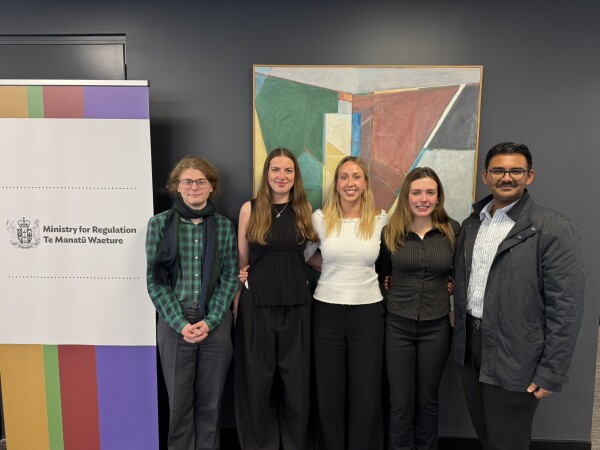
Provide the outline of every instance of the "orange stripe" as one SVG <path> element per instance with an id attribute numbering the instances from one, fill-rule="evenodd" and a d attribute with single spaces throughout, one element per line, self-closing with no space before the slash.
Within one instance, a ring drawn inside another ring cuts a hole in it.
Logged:
<path id="1" fill-rule="evenodd" d="M 0 86 L 0 117 L 5 118 L 28 118 L 27 86 Z"/>
<path id="2" fill-rule="evenodd" d="M 11 450 L 49 450 L 49 440 L 44 371 L 44 358 L 42 345 L 6 345 L 0 345 L 0 373 L 2 373 L 2 394 L 7 443 Z"/>

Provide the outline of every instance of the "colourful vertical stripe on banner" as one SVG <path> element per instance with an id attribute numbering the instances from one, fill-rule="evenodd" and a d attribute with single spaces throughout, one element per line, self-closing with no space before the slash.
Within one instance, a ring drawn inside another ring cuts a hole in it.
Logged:
<path id="1" fill-rule="evenodd" d="M 43 92 L 44 118 L 83 118 L 83 86 L 43 86 Z"/>
<path id="2" fill-rule="evenodd" d="M 147 346 L 52 345 L 61 339 L 45 338 L 40 340 L 48 345 L 28 344 L 0 344 L 0 361 L 5 427 L 8 449 L 14 450 L 158 450 L 158 410 L 156 378 L 156 347 L 150 345 L 154 340 L 152 335 Z M 125 86 L 92 86 L 90 90 L 82 85 L 0 85 L 0 117 L 10 128 L 13 122 L 28 122 L 15 119 L 149 119 L 149 87 L 125 83 Z M 154 320 L 154 313 L 152 309 L 148 320 Z M 78 343 L 77 339 L 65 339 L 71 343 Z M 20 342 L 12 337 L 7 342 Z M 93 338 L 82 342 L 94 343 Z M 26 124 L 35 128 L 37 124 Z"/>
<path id="3" fill-rule="evenodd" d="M 143 375 L 156 373 L 156 347 L 146 346 L 142 347 L 96 346 L 99 421 L 100 425 L 100 440 L 102 450 L 158 450 L 158 417 L 156 391 L 157 392 L 156 378 Z"/>
<path id="4" fill-rule="evenodd" d="M 0 86 L 0 118 L 28 118 L 27 95 L 27 90 L 25 86 Z"/>
<path id="5" fill-rule="evenodd" d="M 61 345 L 58 349 L 58 355 L 60 375 L 60 385 L 62 405 L 64 444 L 64 450 L 100 450 L 98 411 L 98 400 L 96 378 L 95 346 Z"/>
<path id="6" fill-rule="evenodd" d="M 149 91 L 148 87 L 119 87 L 97 86 L 89 86 L 84 88 L 84 117 L 88 119 L 93 118 L 132 119 L 149 119 Z"/>
<path id="7" fill-rule="evenodd" d="M 28 117 L 31 118 L 44 118 L 43 93 L 42 86 L 27 86 Z"/>
<path id="8" fill-rule="evenodd" d="M 49 450 L 48 426 L 44 374 L 44 358 L 42 345 L 22 345 L 2 344 L 0 348 L 0 372 L 2 376 L 2 391 L 3 409 L 8 447 L 12 450 Z"/>
<path id="9" fill-rule="evenodd" d="M 48 421 L 49 443 L 50 450 L 64 450 L 62 412 L 60 392 L 60 375 L 58 359 L 58 350 L 57 346 L 51 345 L 43 345 L 45 377 L 46 398 Z"/>

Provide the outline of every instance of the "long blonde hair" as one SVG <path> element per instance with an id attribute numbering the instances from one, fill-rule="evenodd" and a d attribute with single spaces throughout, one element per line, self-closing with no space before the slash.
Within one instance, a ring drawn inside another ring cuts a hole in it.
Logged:
<path id="1" fill-rule="evenodd" d="M 366 164 L 361 158 L 352 156 L 345 156 L 339 163 L 336 168 L 333 181 L 329 189 L 328 194 L 323 209 L 325 225 L 325 234 L 335 233 L 339 234 L 343 217 L 343 213 L 340 202 L 340 197 L 336 187 L 341 166 L 347 162 L 354 162 L 360 167 L 364 174 L 367 185 L 361 196 L 360 217 L 358 228 L 358 236 L 363 239 L 367 239 L 371 237 L 375 228 L 374 219 L 376 215 L 374 197 L 370 188 L 369 176 Z"/>
<path id="2" fill-rule="evenodd" d="M 283 148 L 278 148 L 270 152 L 264 163 L 260 185 L 258 191 L 247 226 L 246 233 L 246 237 L 249 242 L 257 243 L 261 245 L 267 245 L 266 237 L 272 223 L 272 201 L 271 190 L 268 179 L 269 168 L 271 160 L 277 157 L 287 157 L 293 161 L 295 177 L 293 186 L 290 192 L 290 206 L 295 213 L 296 221 L 296 229 L 302 243 L 305 240 L 316 241 L 318 237 L 312 225 L 311 210 L 304 188 L 301 173 L 295 156 L 290 150 Z"/>
<path id="3" fill-rule="evenodd" d="M 436 182 L 438 194 L 438 202 L 431 215 L 432 225 L 443 233 L 452 250 L 454 250 L 455 242 L 455 236 L 450 219 L 444 207 L 445 196 L 442 184 L 438 176 L 434 170 L 428 167 L 420 167 L 412 170 L 405 178 L 402 184 L 397 206 L 390 218 L 389 223 L 384 232 L 384 240 L 391 253 L 396 253 L 400 247 L 404 246 L 410 227 L 414 220 L 414 216 L 410 209 L 408 198 L 412 182 L 424 178 L 431 178 Z"/>

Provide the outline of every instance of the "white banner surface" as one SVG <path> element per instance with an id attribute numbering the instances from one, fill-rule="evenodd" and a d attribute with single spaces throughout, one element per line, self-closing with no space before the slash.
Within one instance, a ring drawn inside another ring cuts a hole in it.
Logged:
<path id="1" fill-rule="evenodd" d="M 147 220 L 153 214 L 149 119 L 75 118 L 0 118 L 0 217 L 3 230 L 0 234 L 0 344 L 155 345 L 155 310 L 146 293 L 144 244 Z"/>

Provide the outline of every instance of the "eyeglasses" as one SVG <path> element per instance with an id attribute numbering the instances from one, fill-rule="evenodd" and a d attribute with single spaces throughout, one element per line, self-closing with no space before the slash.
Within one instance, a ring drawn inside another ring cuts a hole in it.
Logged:
<path id="1" fill-rule="evenodd" d="M 183 188 L 188 189 L 192 188 L 193 184 L 196 183 L 197 187 L 201 189 L 206 187 L 210 184 L 209 180 L 205 179 L 199 179 L 195 180 L 187 179 L 179 180 L 179 183 Z"/>
<path id="2" fill-rule="evenodd" d="M 500 168 L 494 168 L 487 171 L 493 180 L 500 180 L 508 173 L 510 177 L 513 181 L 518 181 L 522 179 L 529 170 L 522 168 L 514 168 L 507 170 Z"/>

